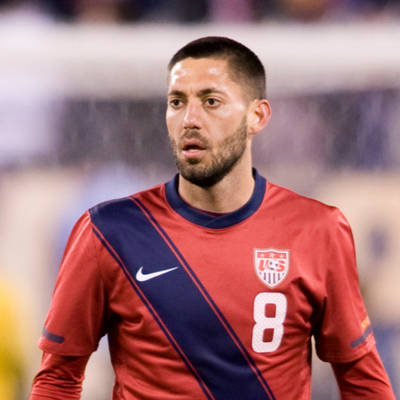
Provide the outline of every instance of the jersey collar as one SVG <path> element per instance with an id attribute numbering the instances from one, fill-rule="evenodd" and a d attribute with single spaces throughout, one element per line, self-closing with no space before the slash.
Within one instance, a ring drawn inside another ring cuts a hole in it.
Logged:
<path id="1" fill-rule="evenodd" d="M 257 210 L 263 201 L 266 189 L 266 179 L 259 175 L 256 169 L 253 169 L 253 175 L 255 182 L 253 194 L 247 203 L 237 210 L 232 212 L 215 216 L 192 207 L 185 202 L 178 193 L 178 174 L 170 181 L 165 184 L 166 194 L 167 200 L 173 209 L 184 218 L 198 225 L 209 228 L 220 229 L 234 225 L 244 220 L 252 215 Z"/>

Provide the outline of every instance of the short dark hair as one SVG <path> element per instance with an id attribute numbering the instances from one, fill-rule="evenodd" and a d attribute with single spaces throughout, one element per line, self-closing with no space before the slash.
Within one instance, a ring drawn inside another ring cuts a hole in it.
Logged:
<path id="1" fill-rule="evenodd" d="M 226 37 L 212 36 L 208 36 L 191 41 L 175 53 L 168 65 L 168 71 L 170 72 L 175 64 L 187 58 L 207 58 L 226 59 L 230 68 L 232 75 L 232 79 L 245 84 L 248 91 L 248 95 L 253 99 L 258 99 L 265 98 L 266 94 L 266 76 L 264 67 L 257 55 L 244 45 L 236 41 Z"/>

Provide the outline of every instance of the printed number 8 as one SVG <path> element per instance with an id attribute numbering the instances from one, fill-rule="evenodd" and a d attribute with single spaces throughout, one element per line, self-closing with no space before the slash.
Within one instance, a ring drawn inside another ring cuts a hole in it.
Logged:
<path id="1" fill-rule="evenodd" d="M 287 310 L 287 301 L 285 296 L 281 293 L 270 293 L 266 292 L 264 293 L 260 293 L 255 297 L 254 304 L 254 319 L 256 323 L 253 328 L 252 345 L 253 350 L 258 353 L 271 352 L 275 351 L 280 346 L 283 335 L 283 323 L 285 319 Z M 266 308 L 268 304 L 275 305 L 275 316 L 271 317 L 266 317 Z M 272 330 L 272 339 L 269 341 L 264 341 L 264 335 L 266 330 Z"/>

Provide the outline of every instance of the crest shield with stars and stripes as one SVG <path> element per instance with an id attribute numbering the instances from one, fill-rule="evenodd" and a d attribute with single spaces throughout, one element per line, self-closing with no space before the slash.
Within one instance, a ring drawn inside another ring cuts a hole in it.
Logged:
<path id="1" fill-rule="evenodd" d="M 254 249 L 254 256 L 255 268 L 257 275 L 261 281 L 271 288 L 274 288 L 284 280 L 288 273 L 289 267 L 289 250 L 265 249 Z"/>

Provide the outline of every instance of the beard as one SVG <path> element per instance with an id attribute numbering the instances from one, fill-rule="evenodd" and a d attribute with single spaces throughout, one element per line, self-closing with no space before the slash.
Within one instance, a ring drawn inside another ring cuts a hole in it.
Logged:
<path id="1" fill-rule="evenodd" d="M 170 139 L 177 168 L 180 174 L 188 181 L 198 186 L 206 188 L 214 185 L 223 179 L 233 168 L 241 158 L 246 148 L 247 134 L 247 125 L 245 117 L 244 117 L 235 131 L 229 136 L 220 142 L 216 144 L 215 151 L 211 155 L 211 160 L 207 162 L 200 159 L 184 160 L 178 158 L 178 146 L 176 142 Z M 208 149 L 210 145 L 200 134 L 197 130 L 190 130 L 181 138 L 195 138 L 201 140 Z"/>

